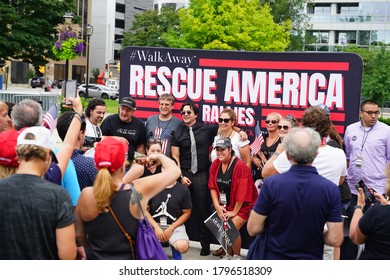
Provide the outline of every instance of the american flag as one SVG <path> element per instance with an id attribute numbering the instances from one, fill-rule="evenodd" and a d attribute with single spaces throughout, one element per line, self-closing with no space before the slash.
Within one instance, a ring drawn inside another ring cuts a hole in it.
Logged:
<path id="1" fill-rule="evenodd" d="M 256 154 L 260 151 L 261 147 L 262 143 L 263 145 L 264 140 L 259 124 L 259 122 L 258 121 L 255 127 L 255 138 L 251 145 L 250 146 L 251 149 L 253 154 Z"/>
<path id="2" fill-rule="evenodd" d="M 164 129 L 157 127 L 156 127 L 154 131 L 154 135 L 158 137 L 161 141 L 162 151 L 163 154 L 166 154 L 166 152 L 168 144 L 168 140 L 167 135 L 168 137 L 167 131 L 171 129 L 166 128 Z"/>
<path id="3" fill-rule="evenodd" d="M 45 115 L 43 116 L 42 125 L 49 129 L 52 133 L 56 127 L 57 122 L 58 118 L 58 110 L 56 105 L 52 105 Z"/>

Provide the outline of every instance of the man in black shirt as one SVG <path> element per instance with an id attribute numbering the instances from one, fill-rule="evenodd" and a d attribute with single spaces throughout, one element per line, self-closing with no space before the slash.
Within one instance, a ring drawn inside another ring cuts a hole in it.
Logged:
<path id="1" fill-rule="evenodd" d="M 210 125 L 197 121 L 198 113 L 198 107 L 192 103 L 184 103 L 181 108 L 181 112 L 183 120 L 183 125 L 179 127 L 172 138 L 172 156 L 176 161 L 181 169 L 182 173 L 180 180 L 181 183 L 189 187 L 191 193 L 192 201 L 195 207 L 195 210 L 199 216 L 198 222 L 200 231 L 200 242 L 202 247 L 200 255 L 205 256 L 210 255 L 210 232 L 203 222 L 211 215 L 211 197 L 208 188 L 208 180 L 210 163 L 209 154 L 209 149 L 212 144 L 214 137 L 217 133 L 218 125 Z M 191 159 L 192 161 L 191 145 L 190 128 L 192 129 L 196 143 L 197 167 L 197 171 L 191 171 Z"/>
<path id="2" fill-rule="evenodd" d="M 125 138 L 128 142 L 129 147 L 128 154 L 128 160 L 131 162 L 134 158 L 134 151 L 145 154 L 146 129 L 144 123 L 139 118 L 132 116 L 136 109 L 136 103 L 134 99 L 130 97 L 125 97 L 120 101 L 119 106 L 119 113 L 111 115 L 106 117 L 100 127 L 101 130 L 104 136 L 119 136 Z"/>

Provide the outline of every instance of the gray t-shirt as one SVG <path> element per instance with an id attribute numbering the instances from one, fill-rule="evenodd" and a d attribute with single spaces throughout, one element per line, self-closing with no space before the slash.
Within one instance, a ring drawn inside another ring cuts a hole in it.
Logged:
<path id="1" fill-rule="evenodd" d="M 33 259 L 40 260 L 46 260 L 59 259 L 58 254 L 56 240 L 56 229 L 66 227 L 74 223 L 76 219 L 73 211 L 73 207 L 71 199 L 67 191 L 60 186 L 49 182 L 35 175 L 19 174 L 15 174 L 0 181 L 0 259 L 23 260 Z"/>
<path id="2" fill-rule="evenodd" d="M 171 142 L 172 134 L 182 125 L 182 121 L 180 121 L 177 117 L 173 116 L 169 121 L 163 121 L 159 120 L 159 114 L 157 114 L 149 117 L 146 122 L 146 126 L 147 140 L 154 137 L 161 139 L 162 143 L 162 150 L 165 155 L 169 157 L 171 156 Z"/>

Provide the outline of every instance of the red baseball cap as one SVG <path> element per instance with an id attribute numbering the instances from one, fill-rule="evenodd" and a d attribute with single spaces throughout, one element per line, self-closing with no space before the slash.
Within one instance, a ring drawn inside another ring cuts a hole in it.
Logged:
<path id="1" fill-rule="evenodd" d="M 110 172 L 113 172 L 120 168 L 124 164 L 128 150 L 128 146 L 127 144 L 116 139 L 112 137 L 104 137 L 101 141 L 96 144 L 95 150 L 94 159 L 97 169 L 100 169 L 106 166 Z"/>
<path id="2" fill-rule="evenodd" d="M 6 166 L 9 167 L 17 167 L 20 165 L 19 164 L 16 151 L 17 143 L 17 139 L 19 135 L 18 131 L 14 129 L 11 129 L 0 133 L 0 165 Z"/>

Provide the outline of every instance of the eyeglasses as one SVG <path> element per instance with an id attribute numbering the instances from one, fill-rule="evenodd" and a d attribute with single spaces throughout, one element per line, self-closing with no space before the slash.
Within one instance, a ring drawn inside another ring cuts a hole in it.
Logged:
<path id="1" fill-rule="evenodd" d="M 220 123 L 224 122 L 225 123 L 229 123 L 230 120 L 231 122 L 231 119 L 225 118 L 218 118 L 218 122 Z"/>
<path id="2" fill-rule="evenodd" d="M 366 113 L 371 116 L 371 115 L 375 114 L 373 115 L 379 115 L 380 113 L 380 111 L 369 111 L 361 110 L 361 111 Z"/>
<path id="3" fill-rule="evenodd" d="M 288 130 L 290 127 L 287 125 L 279 125 L 278 124 L 277 129 L 280 130 L 283 128 L 284 130 Z"/>
<path id="4" fill-rule="evenodd" d="M 181 111 L 181 115 L 191 115 L 192 113 L 192 111 L 190 110 L 186 111 Z"/>
<path id="5" fill-rule="evenodd" d="M 266 120 L 265 122 L 266 124 L 273 123 L 271 124 L 275 124 L 278 122 L 275 120 Z"/>

